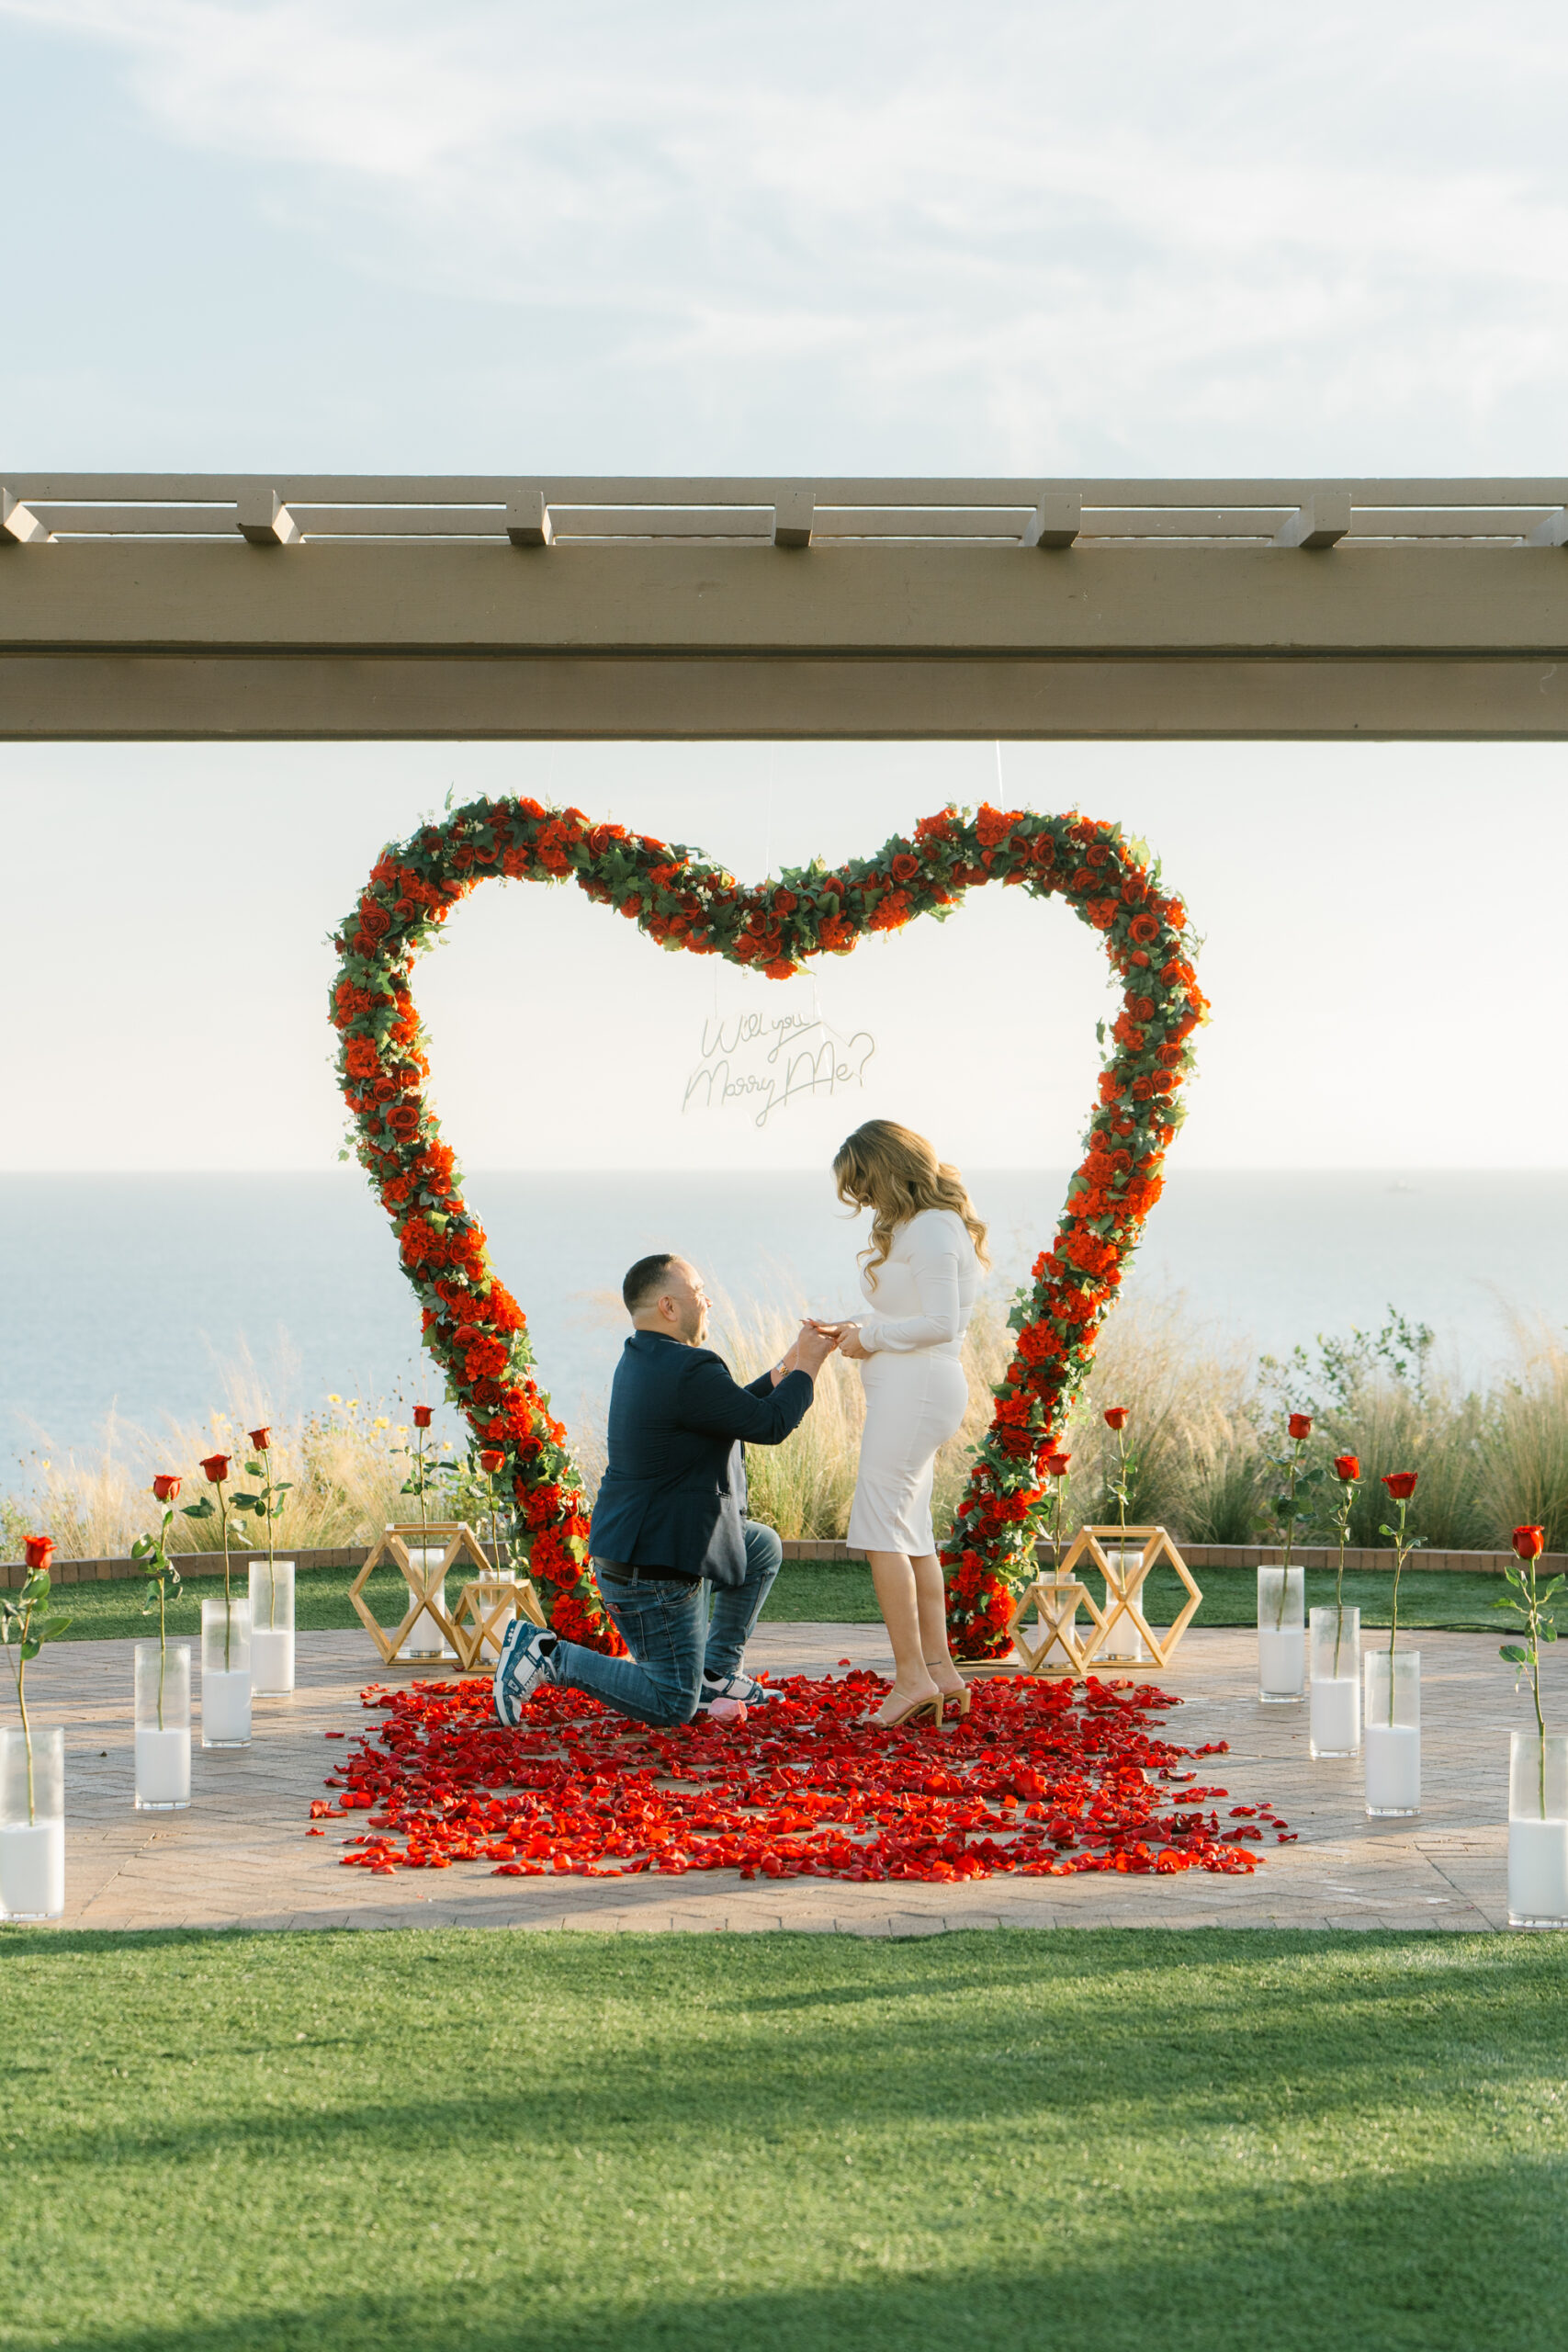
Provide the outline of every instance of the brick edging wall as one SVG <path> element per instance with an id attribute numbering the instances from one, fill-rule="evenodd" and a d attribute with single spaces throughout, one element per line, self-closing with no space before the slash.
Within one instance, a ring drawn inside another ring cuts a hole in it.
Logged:
<path id="1" fill-rule="evenodd" d="M 147 1574 L 142 1563 L 126 1558 L 70 1560 L 57 1557 L 51 1570 L 53 1585 L 62 1589 L 82 1583 L 142 1579 Z M 1423 1551 L 1411 1555 L 1409 1569 L 1500 1576 L 1513 1555 L 1495 1552 Z M 1249 1568 L 1279 1563 L 1279 1546 L 1194 1545 L 1179 1547 L 1192 1569 L 1229 1567 Z M 863 1558 L 841 1540 L 785 1540 L 784 1563 L 842 1563 Z M 327 1549 L 301 1549 L 289 1554 L 299 1571 L 336 1567 L 353 1572 L 364 1564 L 369 1547 L 361 1545 Z M 1344 1562 L 1349 1571 L 1392 1574 L 1392 1555 L 1388 1549 L 1348 1549 Z M 221 1554 L 196 1553 L 175 1555 L 182 1577 L 197 1578 L 222 1575 Z M 1314 1570 L 1333 1569 L 1338 1556 L 1331 1547 L 1294 1547 L 1294 1563 Z M 0 1566 L 0 1589 L 19 1589 L 26 1571 L 19 1564 Z M 1568 1572 L 1568 1555 L 1545 1555 L 1540 1563 L 1543 1575 Z M 231 1571 L 243 1572 L 252 1559 L 265 1555 L 236 1550 L 231 1554 Z"/>

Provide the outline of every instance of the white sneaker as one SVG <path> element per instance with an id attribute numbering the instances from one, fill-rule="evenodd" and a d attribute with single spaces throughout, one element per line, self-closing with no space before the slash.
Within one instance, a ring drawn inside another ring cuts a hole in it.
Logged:
<path id="1" fill-rule="evenodd" d="M 515 1726 L 528 1700 L 541 1683 L 553 1679 L 553 1658 L 558 1637 L 542 1631 L 520 1614 L 509 1628 L 502 1642 L 492 1682 L 494 1713 L 499 1723 L 509 1727 Z"/>

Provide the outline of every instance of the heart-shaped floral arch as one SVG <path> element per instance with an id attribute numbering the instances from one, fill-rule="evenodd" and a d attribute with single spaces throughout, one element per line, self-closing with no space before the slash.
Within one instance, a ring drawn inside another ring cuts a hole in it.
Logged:
<path id="1" fill-rule="evenodd" d="M 867 932 L 890 932 L 928 912 L 943 918 L 973 889 L 994 881 L 1062 898 L 1100 934 L 1126 992 L 1099 1080 L 1099 1098 L 1053 1249 L 1039 1257 L 1011 1311 L 1017 1343 L 943 1555 L 954 1650 L 970 1658 L 997 1653 L 1043 1517 L 1042 1456 L 1057 1442 L 1147 1213 L 1161 1193 L 1163 1157 L 1180 1120 L 1179 1098 L 1206 1007 L 1185 943 L 1185 908 L 1160 889 L 1158 865 L 1116 826 L 1066 814 L 944 808 L 865 860 L 790 870 L 750 889 L 694 852 L 523 797 L 477 800 L 384 851 L 335 942 L 343 960 L 331 999 L 343 1092 L 357 1125 L 357 1152 L 394 1224 L 404 1269 L 423 1305 L 424 1338 L 479 1442 L 505 1452 L 518 1532 L 557 1632 L 602 1648 L 619 1647 L 586 1563 L 588 1511 L 565 1429 L 538 1393 L 524 1313 L 491 1268 L 483 1229 L 462 1198 L 459 1172 L 423 1092 L 429 1064 L 411 988 L 412 967 L 454 905 L 488 876 L 576 883 L 591 899 L 615 907 L 660 944 L 790 978 L 819 953 L 847 954 Z"/>

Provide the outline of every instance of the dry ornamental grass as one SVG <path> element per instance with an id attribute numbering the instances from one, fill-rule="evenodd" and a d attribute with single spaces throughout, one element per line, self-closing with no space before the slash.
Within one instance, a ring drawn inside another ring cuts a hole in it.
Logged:
<path id="1" fill-rule="evenodd" d="M 1074 1455 L 1067 1516 L 1072 1523 L 1116 1517 L 1106 1488 L 1113 1452 L 1100 1416 L 1106 1404 L 1126 1405 L 1135 1464 L 1130 1513 L 1194 1544 L 1258 1541 L 1272 1451 L 1289 1409 L 1310 1408 L 1315 1419 L 1313 1456 L 1356 1452 L 1365 1476 L 1351 1529 L 1352 1544 L 1378 1546 L 1383 1470 L 1416 1469 L 1420 1480 L 1410 1517 L 1415 1530 L 1436 1548 L 1506 1550 L 1511 1528 L 1524 1520 L 1545 1526 L 1549 1552 L 1568 1548 L 1568 1348 L 1543 1322 L 1516 1319 L 1506 1364 L 1487 1387 L 1464 1382 L 1437 1360 L 1430 1335 L 1393 1317 L 1381 1333 L 1322 1340 L 1282 1361 L 1255 1360 L 1246 1343 L 1203 1329 L 1180 1297 L 1126 1304 L 1105 1329 L 1092 1376 L 1074 1409 L 1065 1441 Z M 50 1531 L 62 1557 L 125 1556 L 134 1538 L 158 1523 L 149 1487 L 153 1470 L 177 1470 L 188 1480 L 185 1501 L 201 1490 L 198 1459 L 214 1450 L 232 1453 L 243 1484 L 245 1430 L 266 1417 L 267 1404 L 243 1366 L 229 1385 L 230 1408 L 158 1437 L 112 1419 L 90 1459 L 40 1453 L 0 1506 L 0 1551 L 16 1560 L 26 1532 Z M 292 1484 L 275 1533 L 284 1552 L 362 1544 L 418 1508 L 400 1494 L 412 1435 L 397 1412 L 333 1396 L 317 1414 L 273 1426 L 273 1475 Z M 751 1511 L 787 1540 L 842 1538 L 854 1485 L 864 1401 L 857 1367 L 835 1356 L 822 1369 L 812 1410 L 784 1445 L 747 1450 Z M 938 1458 L 934 1499 L 939 1541 L 948 1526 L 1011 1350 L 1003 1306 L 983 1298 L 964 1344 L 971 1399 L 964 1425 Z M 784 1353 L 799 1324 L 795 1306 L 717 1301 L 710 1341 L 745 1380 Z M 603 1468 L 604 1397 L 579 1416 L 572 1434 L 590 1495 Z M 218 1547 L 219 1521 L 176 1519 L 175 1543 L 188 1551 Z M 457 1510 L 478 1523 L 483 1482 L 468 1478 L 454 1489 Z M 232 1532 L 236 1550 L 254 1549 L 254 1521 L 241 1518 Z M 432 1496 L 432 1515 L 453 1506 Z"/>

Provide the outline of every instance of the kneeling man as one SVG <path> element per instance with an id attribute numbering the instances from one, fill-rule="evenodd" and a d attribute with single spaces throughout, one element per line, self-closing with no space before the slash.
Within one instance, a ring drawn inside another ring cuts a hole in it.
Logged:
<path id="1" fill-rule="evenodd" d="M 607 1464 L 591 1520 L 590 1547 L 602 1598 L 632 1655 L 615 1659 L 543 1633 L 521 1617 L 509 1631 L 494 1677 L 495 1713 L 503 1724 L 514 1724 L 532 1691 L 545 1681 L 585 1690 L 626 1714 L 659 1726 L 689 1722 L 701 1707 L 753 1702 L 766 1693 L 744 1670 L 742 1652 L 784 1556 L 776 1532 L 747 1519 L 743 1444 L 782 1442 L 814 1402 L 814 1376 L 837 1342 L 834 1334 L 806 1325 L 784 1361 L 742 1387 L 716 1353 L 705 1348 L 708 1304 L 695 1269 L 679 1257 L 661 1252 L 637 1261 L 626 1276 L 622 1293 L 635 1328 L 614 1377 L 609 1415 Z M 709 1623 L 706 1586 L 715 1587 Z"/>

